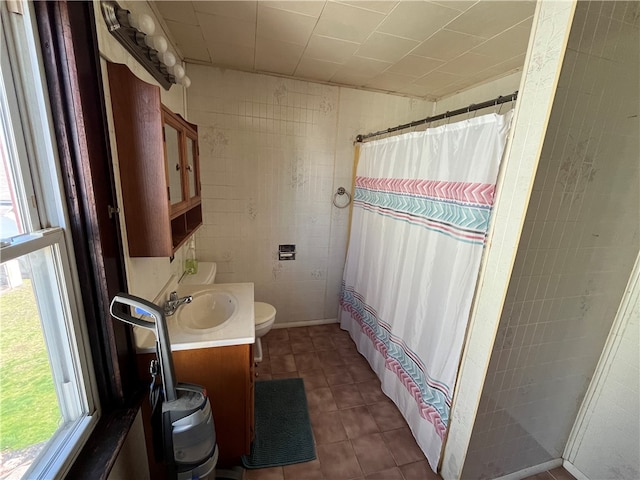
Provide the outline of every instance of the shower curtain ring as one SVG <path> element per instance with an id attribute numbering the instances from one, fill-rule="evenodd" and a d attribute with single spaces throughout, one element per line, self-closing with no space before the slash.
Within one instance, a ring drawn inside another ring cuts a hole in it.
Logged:
<path id="1" fill-rule="evenodd" d="M 343 187 L 339 187 L 334 195 L 333 200 L 333 204 L 338 208 L 346 208 L 351 202 L 351 196 Z M 347 197 L 347 203 L 343 205 L 338 205 L 337 200 L 338 196 L 343 196 L 341 195 L 346 195 Z"/>

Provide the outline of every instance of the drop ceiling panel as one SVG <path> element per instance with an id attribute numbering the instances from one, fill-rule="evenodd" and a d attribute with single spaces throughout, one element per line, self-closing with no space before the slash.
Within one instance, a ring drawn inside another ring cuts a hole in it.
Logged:
<path id="1" fill-rule="evenodd" d="M 306 47 L 305 56 L 316 59 L 337 63 L 344 63 L 353 55 L 360 46 L 360 44 L 318 35 L 312 35 Z"/>
<path id="2" fill-rule="evenodd" d="M 429 58 L 412 55 L 408 55 L 396 63 L 387 70 L 390 72 L 407 75 L 414 77 L 420 77 L 434 70 L 444 64 L 444 62 L 440 60 Z"/>
<path id="3" fill-rule="evenodd" d="M 315 28 L 315 33 L 321 35 L 360 43 L 366 40 L 379 24 L 385 17 L 386 15 L 345 4 L 329 2 L 324 9 Z"/>
<path id="4" fill-rule="evenodd" d="M 328 62 L 307 57 L 303 57 L 300 61 L 295 71 L 295 75 L 302 78 L 312 79 L 324 81 L 329 81 L 338 71 L 342 65 L 337 63 Z"/>
<path id="5" fill-rule="evenodd" d="M 365 86 L 376 89 L 388 91 L 391 90 L 396 91 L 410 84 L 415 79 L 412 77 L 393 73 L 385 72 L 373 78 L 372 80 L 365 84 Z"/>
<path id="6" fill-rule="evenodd" d="M 502 2 L 480 1 L 467 10 L 461 15 L 447 25 L 447 29 L 482 37 L 488 39 L 494 36 L 531 16 L 535 7 L 535 2 L 523 1 L 510 2 Z"/>
<path id="7" fill-rule="evenodd" d="M 191 3 L 193 4 L 195 11 L 209 14 L 222 16 L 230 18 L 235 18 L 255 23 L 257 10 L 257 1 L 196 1 Z M 176 2 L 179 3 L 189 3 L 187 2 Z M 163 2 L 154 2 L 158 4 Z"/>
<path id="8" fill-rule="evenodd" d="M 406 1 L 399 3 L 387 17 L 378 29 L 381 32 L 404 37 L 420 41 L 424 40 L 436 32 L 452 20 L 461 14 L 460 11 L 445 6 L 423 2 Z"/>
<path id="9" fill-rule="evenodd" d="M 198 25 L 194 7 L 191 2 L 173 1 L 162 1 L 155 4 L 165 20 L 171 20 L 185 24 L 192 25 Z"/>
<path id="10" fill-rule="evenodd" d="M 259 6 L 265 6 L 297 13 L 312 16 L 316 18 L 320 15 L 327 1 L 307 0 L 305 1 L 261 1 Z"/>
<path id="11" fill-rule="evenodd" d="M 405 56 L 419 44 L 417 41 L 377 32 L 373 32 L 365 42 L 360 47 L 355 53 L 356 56 L 370 58 L 388 62 L 396 62 Z"/>
<path id="12" fill-rule="evenodd" d="M 255 26 L 250 22 L 234 18 L 220 16 L 201 13 L 196 13 L 199 20 L 204 37 L 210 50 L 215 50 L 215 44 L 232 44 L 245 47 L 254 48 L 255 44 Z"/>
<path id="13" fill-rule="evenodd" d="M 211 58 L 201 29 L 196 28 L 192 25 L 167 20 L 166 23 L 172 33 L 176 46 L 185 57 L 192 60 L 196 60 L 200 62 L 210 62 Z"/>
<path id="14" fill-rule="evenodd" d="M 355 1 L 342 1 L 338 2 L 354 6 L 360 8 L 369 10 L 380 13 L 386 14 L 390 12 L 398 3 L 397 1 L 375 1 L 357 0 Z"/>
<path id="15" fill-rule="evenodd" d="M 503 76 L 523 66 L 535 5 L 533 1 L 509 0 L 450 1 L 446 0 L 356 1 L 336 0 L 246 1 L 186 1 L 151 2 L 185 60 L 256 72 L 268 72 L 287 76 L 434 99 L 465 87 Z"/>
<path id="16" fill-rule="evenodd" d="M 237 45 L 220 43 L 215 45 L 210 53 L 214 64 L 235 69 L 247 71 L 254 69 L 255 49 L 251 47 L 245 47 Z"/>
<path id="17" fill-rule="evenodd" d="M 448 61 L 468 51 L 474 47 L 486 41 L 484 38 L 444 29 L 437 32 L 419 45 L 416 49 L 412 51 L 412 54 Z"/>
<path id="18" fill-rule="evenodd" d="M 499 63 L 494 58 L 474 53 L 468 52 L 445 64 L 438 68 L 437 71 L 459 75 L 469 75 L 470 71 L 473 75 L 473 73 L 482 71 Z"/>
<path id="19" fill-rule="evenodd" d="M 256 43 L 255 63 L 254 66 L 257 71 L 270 72 L 285 75 L 293 75 L 304 50 L 304 46 L 274 40 L 264 39 L 259 39 Z"/>
<path id="20" fill-rule="evenodd" d="M 300 45 L 306 46 L 317 22 L 317 18 L 293 12 L 267 7 L 260 3 L 258 7 L 258 17 L 256 33 L 258 37 L 268 39 L 277 40 Z"/>
<path id="21" fill-rule="evenodd" d="M 497 35 L 478 46 L 474 47 L 471 52 L 492 57 L 501 60 L 509 59 L 526 51 L 530 33 L 530 28 L 524 27 L 516 26 Z"/>

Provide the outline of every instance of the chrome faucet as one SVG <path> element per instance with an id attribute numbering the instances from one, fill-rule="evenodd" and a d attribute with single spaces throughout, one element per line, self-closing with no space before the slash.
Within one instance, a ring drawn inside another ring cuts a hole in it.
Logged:
<path id="1" fill-rule="evenodd" d="M 191 303 L 193 299 L 191 295 L 179 298 L 177 293 L 178 292 L 174 291 L 170 293 L 169 300 L 166 301 L 164 305 L 164 312 L 166 316 L 170 316 L 174 314 L 179 306 L 186 303 Z"/>

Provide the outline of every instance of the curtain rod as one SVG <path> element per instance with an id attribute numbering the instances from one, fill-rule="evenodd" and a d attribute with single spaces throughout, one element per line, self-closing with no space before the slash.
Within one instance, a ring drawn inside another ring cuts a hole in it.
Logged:
<path id="1" fill-rule="evenodd" d="M 377 136 L 428 123 L 435 121 L 478 110 L 493 106 L 495 106 L 517 100 L 518 90 L 510 95 L 502 96 L 477 104 L 472 104 L 466 107 L 429 117 L 380 131 L 356 136 L 356 142 L 360 143 L 367 139 Z"/>

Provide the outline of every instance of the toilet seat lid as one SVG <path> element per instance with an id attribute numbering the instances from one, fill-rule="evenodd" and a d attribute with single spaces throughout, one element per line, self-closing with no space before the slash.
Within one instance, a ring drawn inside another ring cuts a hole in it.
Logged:
<path id="1" fill-rule="evenodd" d="M 271 305 L 266 303 L 260 302 L 254 302 L 254 308 L 255 324 L 258 325 L 267 322 L 271 320 L 275 317 L 276 313 L 276 309 Z"/>

